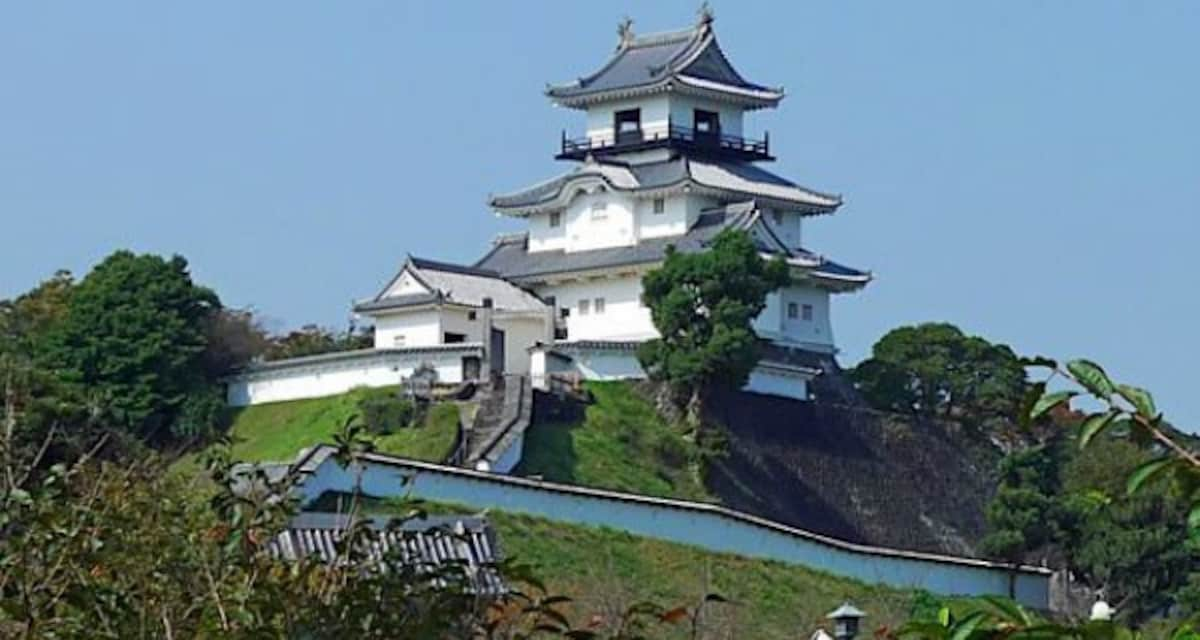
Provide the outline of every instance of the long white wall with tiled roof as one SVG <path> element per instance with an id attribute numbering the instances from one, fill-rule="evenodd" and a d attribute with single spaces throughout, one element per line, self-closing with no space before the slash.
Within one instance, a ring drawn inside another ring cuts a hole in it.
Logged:
<path id="1" fill-rule="evenodd" d="M 521 513 L 567 523 L 612 528 L 638 535 L 696 546 L 707 550 L 781 561 L 867 582 L 902 588 L 923 589 L 937 594 L 966 596 L 1009 595 L 1010 586 L 1018 603 L 1045 610 L 1049 605 L 1051 571 L 1043 569 L 1018 569 L 987 561 L 889 549 L 846 542 L 715 505 L 665 499 L 497 475 L 372 454 L 364 457 L 361 467 L 341 468 L 329 448 L 315 451 L 301 461 L 299 468 L 307 477 L 299 489 L 303 502 L 314 500 L 326 491 L 350 492 L 359 486 L 366 494 L 379 497 L 406 497 Z"/>

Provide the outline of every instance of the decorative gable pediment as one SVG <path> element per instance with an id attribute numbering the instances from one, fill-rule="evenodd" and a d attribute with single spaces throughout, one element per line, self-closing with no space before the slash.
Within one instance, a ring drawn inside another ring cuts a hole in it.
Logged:
<path id="1" fill-rule="evenodd" d="M 433 289 L 426 285 L 418 275 L 410 264 L 405 267 L 397 276 L 380 297 L 385 298 L 408 295 L 434 293 Z"/>
<path id="2" fill-rule="evenodd" d="M 745 80 L 740 76 L 720 50 L 714 39 L 703 50 L 691 63 L 680 71 L 684 74 L 708 80 L 734 85 L 742 85 L 746 84 Z"/>

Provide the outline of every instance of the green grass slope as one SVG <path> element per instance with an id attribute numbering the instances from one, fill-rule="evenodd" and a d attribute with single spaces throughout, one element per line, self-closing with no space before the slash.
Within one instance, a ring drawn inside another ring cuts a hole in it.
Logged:
<path id="1" fill-rule="evenodd" d="M 823 622 L 823 615 L 848 598 L 870 614 L 866 631 L 884 625 L 895 626 L 906 620 L 919 594 L 915 592 L 871 585 L 798 566 L 707 551 L 696 547 L 635 536 L 616 530 L 567 524 L 511 512 L 491 511 L 485 514 L 495 529 L 503 555 L 531 566 L 550 594 L 570 596 L 573 601 L 566 612 L 576 624 L 586 623 L 595 616 L 610 620 L 632 604 L 648 601 L 665 607 L 694 606 L 707 593 L 717 593 L 731 602 L 709 606 L 707 618 L 711 637 L 735 637 L 741 639 L 805 638 Z M 406 513 L 413 505 L 391 500 L 366 500 L 363 512 L 386 514 Z M 457 505 L 423 504 L 428 512 L 472 513 L 470 509 Z M 329 493 L 312 506 L 316 509 L 338 511 L 339 497 Z M 652 635 L 654 638 L 688 638 L 680 627 Z"/>
<path id="2" fill-rule="evenodd" d="M 300 449 L 322 443 L 329 443 L 349 417 L 358 413 L 357 404 L 363 392 L 356 389 L 343 395 L 255 405 L 239 409 L 233 417 L 230 433 L 234 442 L 233 459 L 244 461 L 288 461 L 294 459 Z M 432 405 L 422 424 L 413 428 L 403 429 L 374 438 L 379 452 L 439 462 L 449 454 L 454 442 L 459 418 L 458 407 L 451 402 Z"/>
<path id="3" fill-rule="evenodd" d="M 624 491 L 654 496 L 713 501 L 699 479 L 697 471 L 698 447 L 679 429 L 663 420 L 650 402 L 638 394 L 631 384 L 620 382 L 590 382 L 585 386 L 594 396 L 595 402 L 587 406 L 583 419 L 575 422 L 557 422 L 537 419 L 526 435 L 522 462 L 515 471 L 515 475 L 539 475 L 551 481 Z"/>

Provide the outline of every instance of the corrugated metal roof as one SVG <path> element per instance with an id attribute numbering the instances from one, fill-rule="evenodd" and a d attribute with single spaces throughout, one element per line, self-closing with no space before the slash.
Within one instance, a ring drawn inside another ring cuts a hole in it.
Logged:
<path id="1" fill-rule="evenodd" d="M 373 532 L 364 550 L 371 563 L 398 562 L 421 569 L 461 567 L 474 593 L 496 595 L 506 592 L 506 586 L 495 565 L 501 558 L 491 526 L 484 518 L 461 516 L 432 516 L 421 519 L 393 522 L 387 518 L 369 517 L 362 518 Z M 339 561 L 338 544 L 354 522 L 347 514 L 304 512 L 295 517 L 267 546 L 268 553 L 289 560 L 313 556 L 326 563 Z"/>

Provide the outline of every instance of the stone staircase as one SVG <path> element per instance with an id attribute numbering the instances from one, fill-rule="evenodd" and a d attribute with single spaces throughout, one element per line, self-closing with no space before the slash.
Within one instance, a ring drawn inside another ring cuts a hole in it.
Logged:
<path id="1" fill-rule="evenodd" d="M 486 394 L 482 400 L 470 428 L 466 430 L 464 453 L 460 466 L 469 468 L 506 472 L 513 466 L 511 448 L 521 445 L 521 440 L 530 423 L 532 412 L 532 386 L 527 376 L 519 375 L 507 375 L 495 379 L 488 389 L 481 390 Z M 509 468 L 497 469 L 496 464 L 503 461 L 512 462 Z M 516 461 L 520 459 L 520 451 L 515 451 Z"/>

